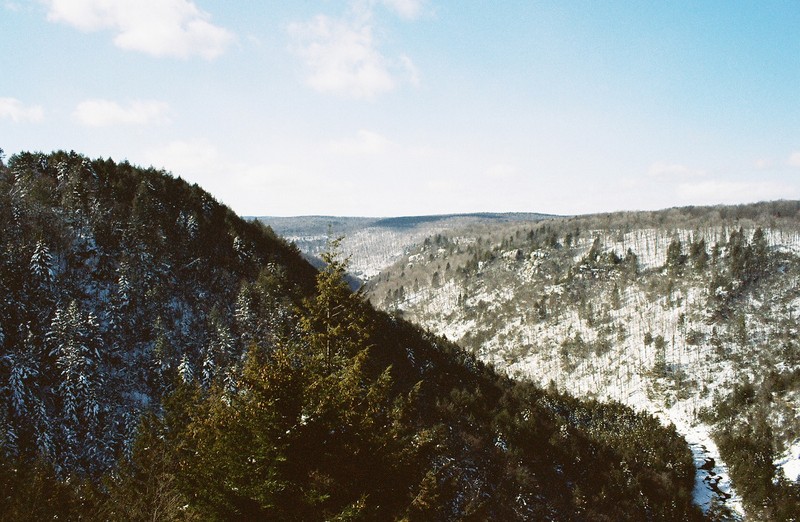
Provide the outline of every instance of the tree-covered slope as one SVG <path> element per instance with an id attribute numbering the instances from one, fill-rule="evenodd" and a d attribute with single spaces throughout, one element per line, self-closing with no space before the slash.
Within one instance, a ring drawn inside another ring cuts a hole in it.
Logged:
<path id="1" fill-rule="evenodd" d="M 195 520 L 689 520 L 702 518 L 691 502 L 693 471 L 691 453 L 672 428 L 620 405 L 584 402 L 501 376 L 453 344 L 390 315 L 375 311 L 343 281 L 345 265 L 332 253 L 327 268 L 318 274 L 268 228 L 240 219 L 200 189 L 160 172 L 61 152 L 50 154 L 18 154 L 0 167 L 0 422 L 0 519 Z"/>
<path id="2" fill-rule="evenodd" d="M 241 280 L 254 280 L 260 273 L 285 272 L 288 285 L 310 285 L 313 273 L 293 249 L 258 224 L 244 222 L 198 187 L 154 171 L 101 160 L 91 161 L 73 153 L 48 154 L 21 154 L 11 158 L 0 175 L 0 299 L 0 333 L 4 406 L 1 411 L 4 447 L 21 452 L 37 451 L 61 468 L 93 474 L 109 469 L 132 436 L 140 410 L 158 403 L 182 365 L 207 382 L 218 374 L 234 369 L 242 350 L 241 335 L 254 335 L 235 319 Z"/>
<path id="3" fill-rule="evenodd" d="M 275 232 L 294 244 L 312 259 L 324 252 L 330 239 L 343 236 L 342 249 L 350 259 L 349 274 L 364 283 L 421 244 L 424 239 L 439 233 L 468 226 L 484 226 L 493 224 L 536 221 L 550 216 L 532 213 L 474 213 L 469 214 L 393 217 L 388 218 L 315 216 L 281 217 L 262 216 L 257 219 L 272 228 Z"/>
<path id="4" fill-rule="evenodd" d="M 370 281 L 366 293 L 373 302 L 453 340 L 508 373 L 584 397 L 616 400 L 675 422 L 693 445 L 698 459 L 698 497 L 725 499 L 727 471 L 722 462 L 729 462 L 746 510 L 755 519 L 782 519 L 799 510 L 797 476 L 786 476 L 774 463 L 796 461 L 800 422 L 800 361 L 797 349 L 797 308 L 800 303 L 800 226 L 798 202 L 776 202 L 736 207 L 689 208 L 647 213 L 626 213 L 570 218 L 490 228 L 453 230 L 430 238 L 415 252 Z"/>

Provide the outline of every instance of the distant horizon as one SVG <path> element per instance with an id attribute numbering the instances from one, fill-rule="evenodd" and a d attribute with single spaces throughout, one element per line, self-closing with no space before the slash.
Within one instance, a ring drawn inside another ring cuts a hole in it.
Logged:
<path id="1" fill-rule="evenodd" d="M 676 209 L 699 208 L 740 207 L 781 202 L 787 202 L 800 201 L 800 199 L 788 198 L 771 199 L 740 203 L 725 203 L 694 205 L 682 205 L 651 209 L 623 209 L 575 214 L 560 214 L 530 211 L 484 211 L 453 213 L 406 215 L 385 215 L 381 216 L 314 214 L 292 215 L 273 215 L 269 214 L 249 215 L 239 215 L 244 219 L 252 219 L 269 218 L 282 219 L 303 218 L 388 219 L 437 217 L 481 216 L 526 215 L 536 215 L 548 218 L 562 218 L 585 217 L 600 215 L 610 215 L 622 213 L 654 213 Z"/>
<path id="2" fill-rule="evenodd" d="M 108 2 L 104 0 L 6 0 L 0 3 L 0 68 L 7 73 L 0 89 L 0 145 L 9 155 L 22 150 L 75 150 L 90 157 L 109 157 L 169 171 L 203 187 L 239 214 L 400 216 L 467 213 L 487 208 L 573 215 L 763 201 L 800 198 L 800 59 L 800 10 L 795 0 L 772 0 L 767 4 L 711 0 L 704 2 L 577 2 L 509 0 L 500 4 L 446 0 L 333 0 L 326 2 L 241 3 L 212 0 L 160 0 L 156 2 Z"/>
<path id="3" fill-rule="evenodd" d="M 252 218 L 324 218 L 341 218 L 364 219 L 392 219 L 437 217 L 477 216 L 475 217 L 486 216 L 521 215 L 536 215 L 552 217 L 570 217 L 573 215 L 565 215 L 528 211 L 477 211 L 475 212 L 445 213 L 396 215 L 343 215 L 321 214 L 285 215 L 273 215 L 269 214 L 255 215 L 241 215 L 240 217 L 247 219 Z"/>
<path id="4" fill-rule="evenodd" d="M 288 215 L 266 214 L 246 214 L 236 213 L 243 219 L 273 218 L 278 219 L 307 218 L 389 219 L 439 217 L 523 215 L 540 216 L 547 218 L 560 218 L 583 217 L 598 215 L 608 215 L 620 213 L 655 212 L 665 211 L 673 209 L 730 207 L 755 205 L 785 201 L 800 201 L 800 197 L 796 198 L 786 198 L 766 199 L 736 203 L 717 203 L 676 205 L 657 208 L 632 208 L 580 213 L 556 213 L 550 212 L 509 210 L 503 211 L 482 211 L 449 212 L 418 214 L 365 215 L 349 214 L 304 214 Z M 199 183 L 190 180 L 180 175 L 164 169 L 157 169 L 177 179 L 181 179 L 192 184 L 196 184 L 220 202 L 235 211 L 232 207 L 224 201 L 219 200 L 218 196 Z M 19 153 L 49 153 L 39 150 L 24 150 L 11 153 L 0 147 L 3 152 L 3 162 L 7 163 L 8 158 Z M 121 160 L 100 157 L 91 159 L 110 160 L 119 163 L 128 162 L 127 158 Z M 134 166 L 142 168 L 156 168 L 152 166 L 144 167 L 131 163 Z M 62 152 L 66 149 L 56 149 Z M 79 154 L 79 151 L 71 151 Z"/>

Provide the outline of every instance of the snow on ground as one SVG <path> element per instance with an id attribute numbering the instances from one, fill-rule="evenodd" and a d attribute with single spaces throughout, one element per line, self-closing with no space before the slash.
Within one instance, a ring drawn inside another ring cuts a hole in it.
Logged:
<path id="1" fill-rule="evenodd" d="M 686 440 L 693 454 L 696 469 L 695 484 L 693 495 L 696 503 L 706 512 L 713 506 L 714 502 L 721 501 L 737 516 L 744 517 L 744 511 L 741 499 L 732 487 L 727 466 L 722 462 L 718 448 L 711 436 L 708 426 L 700 423 L 694 423 L 687 416 L 686 409 L 677 405 L 671 409 L 654 412 L 665 424 L 672 422 L 676 429 Z"/>
<path id="2" fill-rule="evenodd" d="M 787 449 L 775 463 L 777 467 L 781 468 L 786 478 L 793 481 L 800 482 L 800 439 L 797 439 L 792 446 Z"/>
<path id="3" fill-rule="evenodd" d="M 770 246 L 782 252 L 796 254 L 800 254 L 800 233 L 796 232 L 779 229 L 767 229 L 765 232 L 765 236 L 767 241 Z"/>
<path id="4" fill-rule="evenodd" d="M 741 499 L 731 487 L 729 473 L 707 426 L 697 418 L 701 409 L 712 407 L 715 392 L 725 393 L 748 369 L 718 354 L 725 351 L 737 351 L 741 357 L 750 358 L 756 355 L 730 341 L 730 332 L 718 330 L 708 319 L 708 283 L 688 279 L 663 295 L 644 285 L 631 284 L 620 288 L 619 303 L 588 302 L 581 307 L 549 305 L 543 320 L 535 309 L 535 301 L 566 292 L 562 283 L 550 284 L 545 266 L 550 252 L 535 250 L 521 260 L 516 249 L 501 252 L 497 264 L 480 260 L 477 277 L 466 283 L 444 277 L 442 286 L 424 285 L 407 294 L 406 301 L 399 306 L 426 327 L 459 342 L 471 333 L 481 336 L 477 356 L 513 376 L 530 379 L 545 387 L 552 382 L 560 389 L 579 397 L 616 400 L 637 410 L 653 413 L 667 425 L 672 423 L 690 446 L 697 470 L 694 494 L 697 504 L 707 511 L 719 502 L 731 510 L 735 517 L 744 517 Z M 641 270 L 657 269 L 665 265 L 668 246 L 676 238 L 682 242 L 684 253 L 694 238 L 704 238 L 709 252 L 715 243 L 726 240 L 738 226 L 700 229 L 640 229 L 627 232 L 591 231 L 581 235 L 574 247 L 573 262 L 580 262 L 598 237 L 603 252 L 613 251 L 623 259 L 629 249 L 635 253 Z M 765 229 L 766 242 L 776 251 L 800 252 L 800 233 Z M 776 462 L 793 481 L 800 475 L 800 439 Z M 769 327 L 746 314 L 750 342 L 768 343 Z M 750 310 L 779 306 L 768 299 L 751 296 Z M 800 308 L 800 299 L 782 305 L 782 313 L 793 313 Z M 744 233 L 749 239 L 754 231 L 745 227 Z M 420 255 L 411 262 L 426 263 Z M 520 291 L 519 285 L 532 285 L 525 291 Z"/>
<path id="5" fill-rule="evenodd" d="M 365 281 L 379 274 L 382 270 L 401 258 L 408 253 L 409 249 L 423 240 L 429 235 L 441 231 L 437 228 L 421 229 L 410 233 L 375 227 L 369 227 L 345 238 L 341 249 L 350 255 L 350 267 L 352 272 Z"/>
<path id="6" fill-rule="evenodd" d="M 728 471 L 710 435 L 709 427 L 697 421 L 697 412 L 704 406 L 709 406 L 714 389 L 736 379 L 732 369 L 726 364 L 713 364 L 712 348 L 706 343 L 701 346 L 688 346 L 685 341 L 686 333 L 681 324 L 681 319 L 701 309 L 707 295 L 703 290 L 690 287 L 673 293 L 671 304 L 664 298 L 650 300 L 645 293 L 634 288 L 627 288 L 623 293 L 622 306 L 610 314 L 612 322 L 625 328 L 626 334 L 623 341 L 615 340 L 607 354 L 586 357 L 578 363 L 572 371 L 564 371 L 564 359 L 558 355 L 562 340 L 579 335 L 587 344 L 597 341 L 597 329 L 588 325 L 575 310 L 562 311 L 555 320 L 516 325 L 517 338 L 511 337 L 506 346 L 497 345 L 498 336 L 489 341 L 493 349 L 481 356 L 499 367 L 505 367 L 508 374 L 529 378 L 545 386 L 552 380 L 561 389 L 578 396 L 588 396 L 604 400 L 617 400 L 637 410 L 651 412 L 666 424 L 673 423 L 678 433 L 685 437 L 693 453 L 697 470 L 694 495 L 697 504 L 707 511 L 716 501 L 731 509 L 735 516 L 743 517 L 741 499 L 731 487 Z M 664 355 L 667 366 L 708 388 L 704 399 L 692 394 L 681 396 L 681 385 L 673 381 L 674 377 L 654 378 L 650 373 L 656 362 L 656 351 L 653 345 L 645 346 L 645 332 L 664 336 L 667 341 Z M 502 356 L 521 344 L 537 346 L 518 357 L 507 360 Z M 694 325 L 706 335 L 711 335 L 711 327 L 699 321 Z M 505 333 L 510 335 L 516 328 L 509 328 Z"/>

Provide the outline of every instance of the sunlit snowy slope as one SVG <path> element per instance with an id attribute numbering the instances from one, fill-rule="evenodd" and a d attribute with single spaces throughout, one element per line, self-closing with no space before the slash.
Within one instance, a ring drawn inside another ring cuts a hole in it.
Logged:
<path id="1" fill-rule="evenodd" d="M 735 518 L 744 514 L 769 516 L 737 493 L 724 455 L 737 460 L 736 440 L 759 441 L 777 466 L 772 481 L 780 485 L 796 479 L 799 422 L 800 372 L 796 319 L 800 302 L 800 222 L 794 201 L 747 206 L 675 209 L 652 213 L 630 213 L 524 222 L 443 222 L 424 239 L 411 241 L 377 263 L 376 258 L 360 257 L 368 229 L 354 229 L 345 244 L 354 257 L 360 275 L 369 277 L 366 293 L 375 305 L 400 314 L 462 345 L 509 374 L 584 397 L 618 401 L 655 414 L 666 423 L 674 423 L 692 448 L 698 470 L 695 498 L 705 509 Z M 757 438 L 745 428 L 760 423 L 770 435 Z M 401 244 L 386 233 L 383 240 L 396 247 Z M 388 269 L 382 265 L 405 251 Z"/>
<path id="2" fill-rule="evenodd" d="M 707 509 L 716 501 L 741 514 L 743 502 L 731 486 L 729 472 L 711 434 L 752 421 L 746 415 L 725 417 L 717 411 L 738 388 L 752 385 L 775 398 L 761 411 L 773 435 L 771 442 L 773 458 L 789 479 L 796 480 L 797 457 L 790 449 L 798 441 L 798 364 L 796 319 L 800 302 L 800 237 L 792 203 L 781 203 L 759 207 L 673 210 L 660 213 L 624 214 L 553 220 L 524 225 L 514 224 L 486 229 L 457 229 L 432 237 L 412 253 L 370 281 L 367 291 L 373 302 L 452 339 L 508 373 L 581 396 L 618 401 L 653 413 L 678 427 L 694 451 L 698 467 L 697 501 Z M 760 386 L 772 378 L 791 382 L 778 391 Z"/>

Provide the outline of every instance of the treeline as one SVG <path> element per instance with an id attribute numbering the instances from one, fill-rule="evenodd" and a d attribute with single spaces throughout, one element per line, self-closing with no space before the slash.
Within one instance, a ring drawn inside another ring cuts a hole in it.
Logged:
<path id="1" fill-rule="evenodd" d="M 654 211 L 626 211 L 576 216 L 549 222 L 556 226 L 575 227 L 586 230 L 649 228 L 672 229 L 680 228 L 687 229 L 697 229 L 721 226 L 731 226 L 749 228 L 779 228 L 797 231 L 800 214 L 800 200 L 776 200 L 747 204 L 731 205 L 697 206 L 678 207 Z"/>

